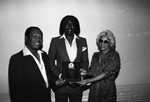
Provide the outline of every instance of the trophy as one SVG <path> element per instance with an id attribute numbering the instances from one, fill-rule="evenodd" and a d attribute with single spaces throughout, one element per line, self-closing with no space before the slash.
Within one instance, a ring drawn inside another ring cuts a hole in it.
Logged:
<path id="1" fill-rule="evenodd" d="M 62 80 L 63 78 L 66 82 L 67 83 L 72 83 L 70 84 L 75 83 L 76 83 L 76 82 L 81 80 L 80 69 L 81 66 L 79 62 L 63 62 L 62 67 Z"/>

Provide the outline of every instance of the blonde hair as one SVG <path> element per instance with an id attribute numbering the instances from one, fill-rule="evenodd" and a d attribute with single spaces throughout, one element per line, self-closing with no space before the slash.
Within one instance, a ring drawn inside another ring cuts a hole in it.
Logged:
<path id="1" fill-rule="evenodd" d="M 114 34 L 109 30 L 104 30 L 106 31 L 101 31 L 103 32 L 99 33 L 96 39 L 96 44 L 99 45 L 99 41 L 102 37 L 103 36 L 109 37 L 107 38 L 110 40 L 110 44 L 111 48 L 114 48 L 114 50 L 116 46 L 116 42 Z"/>

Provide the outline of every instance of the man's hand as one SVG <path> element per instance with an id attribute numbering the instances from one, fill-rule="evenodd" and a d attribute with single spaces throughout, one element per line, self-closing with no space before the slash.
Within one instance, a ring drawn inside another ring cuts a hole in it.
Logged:
<path id="1" fill-rule="evenodd" d="M 84 69 L 80 69 L 80 72 L 81 76 L 87 75 L 87 71 Z"/>
<path id="2" fill-rule="evenodd" d="M 65 80 L 61 79 L 58 80 L 54 83 L 59 86 L 61 86 L 65 84 Z"/>

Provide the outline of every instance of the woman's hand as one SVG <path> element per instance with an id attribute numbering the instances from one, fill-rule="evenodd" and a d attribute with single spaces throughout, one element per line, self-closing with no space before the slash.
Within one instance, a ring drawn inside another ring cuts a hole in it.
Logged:
<path id="1" fill-rule="evenodd" d="M 81 86 L 86 85 L 89 83 L 89 79 L 84 79 L 86 80 L 82 80 L 79 82 L 76 82 L 81 85 Z"/>

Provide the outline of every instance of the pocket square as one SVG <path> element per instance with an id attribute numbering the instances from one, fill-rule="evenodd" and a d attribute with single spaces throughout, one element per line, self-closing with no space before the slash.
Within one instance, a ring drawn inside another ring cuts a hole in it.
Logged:
<path id="1" fill-rule="evenodd" d="M 87 48 L 88 47 L 82 47 L 82 51 L 85 51 Z"/>

